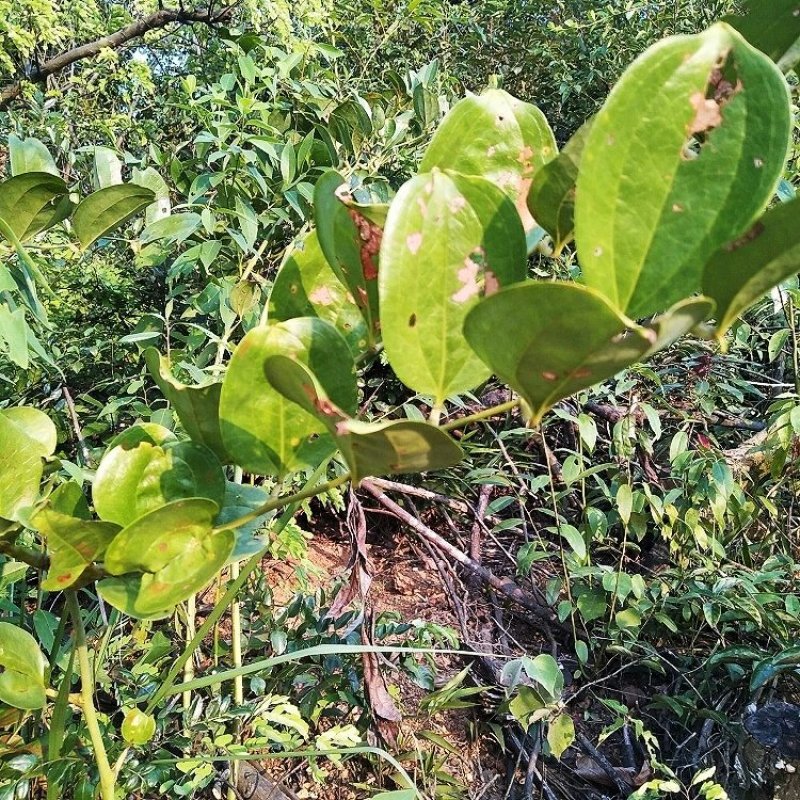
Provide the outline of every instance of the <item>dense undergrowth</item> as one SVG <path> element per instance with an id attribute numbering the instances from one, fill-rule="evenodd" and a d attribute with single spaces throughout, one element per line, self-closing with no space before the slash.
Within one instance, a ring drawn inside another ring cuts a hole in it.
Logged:
<path id="1" fill-rule="evenodd" d="M 232 565 L 163 620 L 135 620 L 103 600 L 90 582 L 71 595 L 40 586 L 40 566 L 26 564 L 15 547 L 43 548 L 29 524 L 22 533 L 0 520 L 0 610 L 3 619 L 33 634 L 46 660 L 50 705 L 27 713 L 0 705 L 0 798 L 97 796 L 96 731 L 118 773 L 118 796 L 236 797 L 246 760 L 281 784 L 274 796 L 493 797 L 599 798 L 612 796 L 767 797 L 787 776 L 753 745 L 743 721 L 757 709 L 795 698 L 800 604 L 796 503 L 800 392 L 796 276 L 746 311 L 719 343 L 691 335 L 606 381 L 558 401 L 533 432 L 503 386 L 492 381 L 447 398 L 447 407 L 401 383 L 386 356 L 361 356 L 357 404 L 368 421 L 429 419 L 455 424 L 464 461 L 402 482 L 376 480 L 357 493 L 337 484 L 284 518 L 265 520 L 268 547 L 252 576 Z M 85 248 L 76 244 L 75 227 L 54 226 L 25 245 L 53 292 L 41 292 L 41 315 L 19 298 L 20 286 L 0 275 L 0 394 L 4 407 L 35 406 L 55 422 L 58 442 L 43 478 L 50 489 L 71 480 L 88 488 L 109 442 L 138 422 L 154 423 L 182 435 L 187 429 L 158 372 L 141 357 L 153 345 L 169 356 L 174 376 L 190 385 L 222 377 L 242 337 L 262 320 L 305 316 L 312 301 L 272 291 L 289 246 L 315 226 L 315 186 L 333 168 L 346 177 L 360 208 L 387 203 L 417 170 L 441 120 L 465 93 L 497 85 L 543 110 L 562 146 L 598 108 L 630 61 L 663 36 L 697 32 L 740 6 L 724 2 L 388 3 L 351 1 L 341 5 L 244 3 L 216 25 L 176 26 L 74 66 L 44 84 L 31 84 L 2 110 L 4 178 L 22 173 L 25 157 L 63 176 L 75 197 L 120 184 L 145 185 L 156 201 Z M 80 21 L 27 0 L 0 25 L 0 66 L 12 81 L 73 44 L 96 38 L 151 10 L 146 4 L 93 2 Z M 392 613 L 391 598 L 369 601 L 370 547 L 392 571 L 391 547 L 406 548 L 441 582 L 443 600 L 415 619 Z M 571 281 L 581 273 L 574 246 L 540 230 L 528 238 L 530 277 Z M 339 531 L 353 539 L 348 574 L 336 581 L 317 564 L 323 540 Z M 244 484 L 237 508 L 249 508 L 246 491 L 279 492 L 279 479 L 229 465 L 227 478 Z M 86 636 L 98 719 L 89 725 L 74 643 Z M 797 126 L 793 149 L 772 204 L 790 202 L 800 181 Z M 299 491 L 321 475 L 301 468 L 282 487 Z M 463 428 L 457 420 L 498 405 L 502 412 Z M 5 266 L 23 258 L 3 240 L 0 251 Z M 341 312 L 348 332 L 364 323 L 352 309 Z"/>

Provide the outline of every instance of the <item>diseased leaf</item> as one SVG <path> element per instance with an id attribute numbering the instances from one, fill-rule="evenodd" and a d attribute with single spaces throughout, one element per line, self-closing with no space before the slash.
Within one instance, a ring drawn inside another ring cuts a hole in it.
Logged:
<path id="1" fill-rule="evenodd" d="M 101 189 L 82 199 L 75 209 L 72 221 L 74 229 L 83 249 L 87 248 L 94 242 L 121 225 L 155 200 L 155 194 L 151 189 L 131 183 L 109 186 Z"/>
<path id="2" fill-rule="evenodd" d="M 459 101 L 448 113 L 438 127 L 426 151 L 419 172 L 429 172 L 435 168 L 486 178 L 502 190 L 516 206 L 526 233 L 536 226 L 528 208 L 527 199 L 530 186 L 537 172 L 558 153 L 555 138 L 543 113 L 534 105 L 520 101 L 503 90 L 490 89 L 478 96 L 469 96 Z"/>
<path id="3" fill-rule="evenodd" d="M 365 320 L 348 289 L 336 276 L 322 252 L 316 232 L 312 232 L 294 244 L 281 265 L 269 296 L 269 322 L 280 322 L 299 317 L 317 317 L 333 325 L 346 340 L 355 359 L 367 352 L 368 346 L 367 328 Z"/>
<path id="4" fill-rule="evenodd" d="M 190 386 L 182 383 L 173 376 L 168 358 L 161 355 L 156 348 L 148 348 L 143 353 L 148 369 L 165 397 L 174 408 L 186 432 L 194 443 L 205 445 L 212 451 L 222 463 L 232 463 L 232 459 L 225 449 L 220 431 L 219 408 L 222 386 L 222 381 L 212 381 L 204 385 Z"/>
<path id="5" fill-rule="evenodd" d="M 461 330 L 464 318 L 481 298 L 524 278 L 526 266 L 526 243 L 520 220 L 507 196 L 486 179 L 436 171 L 410 179 L 401 189 L 391 205 L 382 247 L 382 265 L 379 279 L 382 312 L 381 325 L 387 357 L 398 377 L 414 391 L 433 396 L 439 405 L 450 395 L 470 390 L 489 377 L 489 371 L 465 341 Z"/>
<path id="6" fill-rule="evenodd" d="M 314 194 L 314 215 L 320 247 L 332 270 L 348 290 L 365 319 L 368 349 L 372 349 L 380 339 L 378 293 L 379 257 L 383 233 L 381 227 L 364 215 L 360 209 L 346 205 L 350 200 L 349 188 L 339 173 L 332 170 L 323 174 L 316 183 Z"/>
<path id="7" fill-rule="evenodd" d="M 718 23 L 700 35 L 669 38 L 651 48 L 627 70 L 596 117 L 585 144 L 576 191 L 575 221 L 577 249 L 586 284 L 606 296 L 618 309 L 636 319 L 661 310 L 700 289 L 703 266 L 717 249 L 748 231 L 771 197 L 784 168 L 791 126 L 786 82 L 774 64 L 727 25 Z"/>
<path id="8" fill-rule="evenodd" d="M 402 420 L 379 423 L 369 423 L 353 419 L 332 402 L 306 366 L 282 355 L 275 355 L 266 361 L 264 369 L 268 379 L 275 389 L 324 423 L 347 461 L 353 482 L 357 484 L 365 477 L 401 473 L 414 473 L 452 466 L 463 458 L 463 451 L 444 431 L 428 423 Z"/>
<path id="9" fill-rule="evenodd" d="M 234 533 L 230 530 L 213 530 L 213 521 L 219 510 L 218 504 L 204 498 L 188 498 L 170 503 L 144 515 L 122 530 L 109 545 L 104 560 L 106 571 L 122 579 L 106 579 L 97 584 L 101 594 L 113 605 L 128 614 L 147 618 L 162 613 L 201 589 L 214 577 L 230 555 L 234 544 Z M 129 575 L 141 571 L 141 576 Z"/>
<path id="10" fill-rule="evenodd" d="M 556 759 L 560 759 L 563 754 L 573 742 L 575 738 L 575 727 L 572 719 L 567 713 L 562 713 L 554 720 L 549 723 L 547 733 L 547 740 L 551 753 Z"/>
<path id="11" fill-rule="evenodd" d="M 357 396 L 355 370 L 352 356 L 345 340 L 333 326 L 317 318 L 305 317 L 252 329 L 238 345 L 224 378 L 220 404 L 220 423 L 223 442 L 238 464 L 251 473 L 282 475 L 316 466 L 336 449 L 319 420 L 287 400 L 270 385 L 265 376 L 264 366 L 268 358 L 277 354 L 287 355 L 309 365 L 337 405 L 353 413 Z"/>
<path id="12" fill-rule="evenodd" d="M 727 244 L 714 253 L 706 265 L 703 276 L 703 291 L 716 301 L 716 335 L 719 340 L 739 316 L 772 288 L 800 271 L 800 199 L 795 199 L 771 208 L 742 238 Z"/>
<path id="13" fill-rule="evenodd" d="M 574 284 L 529 282 L 508 288 L 480 302 L 467 316 L 464 327 L 466 339 L 483 361 L 525 401 L 532 423 L 538 424 L 546 412 L 558 401 L 610 377 L 642 357 L 656 337 L 652 333 L 640 328 L 620 314 L 597 292 Z"/>

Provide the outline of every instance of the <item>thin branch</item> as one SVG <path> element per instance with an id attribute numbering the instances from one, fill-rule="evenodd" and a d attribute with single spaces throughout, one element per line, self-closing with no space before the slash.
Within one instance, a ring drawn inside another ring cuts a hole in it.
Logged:
<path id="1" fill-rule="evenodd" d="M 215 12 L 212 8 L 189 10 L 181 8 L 163 8 L 108 35 L 61 53 L 46 61 L 24 79 L 11 84 L 0 91 L 0 110 L 22 94 L 25 82 L 44 83 L 48 77 L 57 73 L 79 61 L 96 56 L 104 49 L 116 50 L 132 40 L 141 38 L 150 31 L 160 29 L 174 23 L 183 24 L 202 23 L 209 26 L 228 21 L 233 13 L 235 4 L 231 4 Z"/>

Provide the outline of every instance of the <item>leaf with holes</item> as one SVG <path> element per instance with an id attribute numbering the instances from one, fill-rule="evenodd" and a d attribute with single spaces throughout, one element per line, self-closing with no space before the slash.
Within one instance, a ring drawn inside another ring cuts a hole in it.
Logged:
<path id="1" fill-rule="evenodd" d="M 155 201 L 155 193 L 149 188 L 130 183 L 105 187 L 83 198 L 76 208 L 72 219 L 74 230 L 84 250 L 95 241 L 121 225 L 136 214 Z"/>
<path id="2" fill-rule="evenodd" d="M 642 317 L 661 310 L 700 289 L 703 266 L 717 249 L 747 232 L 772 196 L 786 161 L 791 122 L 786 81 L 773 63 L 726 24 L 717 24 L 700 35 L 668 38 L 650 49 L 627 70 L 595 118 L 584 149 L 576 189 L 575 222 L 576 245 L 585 281 L 630 317 Z"/>
<path id="3" fill-rule="evenodd" d="M 269 322 L 280 322 L 299 317 L 317 317 L 333 325 L 346 340 L 355 359 L 367 352 L 368 342 L 366 322 L 348 289 L 339 279 L 333 271 L 321 250 L 316 231 L 312 232 L 295 243 L 280 267 L 269 296 Z"/>
<path id="4" fill-rule="evenodd" d="M 130 615 L 148 617 L 162 613 L 203 588 L 216 574 L 225 562 L 233 549 L 234 535 L 232 530 L 213 530 L 213 522 L 219 510 L 218 504 L 204 498 L 190 498 L 175 501 L 144 515 L 122 530 L 111 543 L 106 551 L 104 565 L 111 576 L 121 576 L 122 580 L 109 579 L 101 581 L 98 586 L 101 593 L 111 604 Z M 141 576 L 129 575 L 138 572 Z"/>
<path id="5" fill-rule="evenodd" d="M 46 702 L 45 670 L 46 661 L 33 637 L 25 631 L 8 622 L 0 622 L 0 701 L 19 709 L 38 709 L 43 707 Z"/>
<path id="6" fill-rule="evenodd" d="M 608 378 L 639 359 L 651 346 L 654 336 L 621 315 L 600 293 L 574 284 L 530 282 L 508 288 L 480 302 L 467 316 L 463 330 L 467 340 L 481 359 L 504 381 L 519 393 L 534 424 L 539 424 L 543 416 L 557 401 Z"/>
<path id="7" fill-rule="evenodd" d="M 558 154 L 555 137 L 543 113 L 534 105 L 520 101 L 503 90 L 491 89 L 478 96 L 473 95 L 460 100 L 447 114 L 437 129 L 426 151 L 419 172 L 429 172 L 435 168 L 486 178 L 500 188 L 515 204 L 526 232 L 531 231 L 536 225 L 527 205 L 528 191 L 539 170 Z"/>
<path id="8" fill-rule="evenodd" d="M 214 452 L 218 459 L 223 463 L 231 463 L 232 459 L 225 449 L 220 432 L 219 409 L 222 385 L 222 381 L 213 381 L 204 385 L 190 386 L 182 383 L 176 379 L 172 373 L 169 359 L 161 354 L 154 348 L 148 348 L 143 354 L 147 367 L 164 396 L 174 408 L 186 432 L 195 443 L 204 445 Z"/>
<path id="9" fill-rule="evenodd" d="M 351 418 L 330 400 L 310 370 L 302 364 L 280 355 L 269 358 L 264 368 L 268 379 L 277 391 L 315 416 L 325 424 L 347 461 L 353 482 L 357 484 L 365 477 L 402 473 L 415 473 L 452 466 L 463 458 L 463 451 L 444 431 L 428 423 L 404 420 L 376 423 L 368 423 Z"/>
<path id="10" fill-rule="evenodd" d="M 465 316 L 479 299 L 524 278 L 526 266 L 526 243 L 519 217 L 507 196 L 487 179 L 437 171 L 412 178 L 401 189 L 391 205 L 383 240 L 380 285 L 382 316 L 381 324 L 387 357 L 398 377 L 414 391 L 433 396 L 439 405 L 450 395 L 470 390 L 489 377 L 489 372 L 467 343 L 461 331 Z"/>
<path id="11" fill-rule="evenodd" d="M 552 237 L 556 254 L 572 239 L 574 227 L 575 188 L 583 149 L 592 124 L 591 119 L 581 127 L 569 141 L 555 159 L 551 160 L 536 172 L 527 200 L 529 209 L 534 218 Z"/>
<path id="12" fill-rule="evenodd" d="M 703 291 L 717 301 L 716 315 L 717 319 L 716 336 L 720 340 L 737 317 L 774 287 L 800 271 L 800 198 L 773 207 L 741 238 L 725 245 L 713 255 L 706 265 L 703 276 Z"/>
<path id="13" fill-rule="evenodd" d="M 308 365 L 314 372 L 334 402 L 349 413 L 355 410 L 357 397 L 355 369 L 351 353 L 344 338 L 331 324 L 315 318 L 304 317 L 250 330 L 238 346 L 224 378 L 220 406 L 220 425 L 224 444 L 240 466 L 252 473 L 283 475 L 318 465 L 335 450 L 334 444 L 319 420 L 287 400 L 270 385 L 265 376 L 264 365 L 268 358 L 277 354 L 287 355 Z"/>
<path id="14" fill-rule="evenodd" d="M 210 449 L 194 442 L 180 442 L 167 429 L 151 424 L 134 426 L 112 442 L 99 464 L 92 491 L 95 509 L 101 519 L 126 526 L 145 514 L 178 499 L 203 497 L 219 506 L 224 502 L 225 480 L 222 465 Z"/>
<path id="15" fill-rule="evenodd" d="M 365 320 L 368 349 L 372 349 L 380 339 L 378 288 L 379 258 L 383 233 L 381 227 L 371 220 L 359 209 L 348 204 L 350 197 L 349 188 L 340 174 L 335 171 L 328 171 L 319 178 L 315 186 L 314 197 L 314 214 L 319 245 L 332 270 L 349 291 Z"/>

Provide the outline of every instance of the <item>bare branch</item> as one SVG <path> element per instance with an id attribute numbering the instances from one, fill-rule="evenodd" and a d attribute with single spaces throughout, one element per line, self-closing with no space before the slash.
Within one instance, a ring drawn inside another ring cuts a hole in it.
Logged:
<path id="1" fill-rule="evenodd" d="M 227 22 L 232 16 L 235 4 L 231 4 L 217 11 L 211 5 L 205 9 L 163 8 L 104 37 L 68 50 L 46 61 L 24 80 L 18 81 L 0 90 L 0 110 L 21 95 L 25 82 L 42 83 L 50 76 L 79 61 L 96 56 L 104 49 L 119 49 L 131 40 L 140 38 L 150 31 L 163 28 L 174 23 L 183 25 L 197 23 L 212 25 Z"/>

